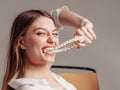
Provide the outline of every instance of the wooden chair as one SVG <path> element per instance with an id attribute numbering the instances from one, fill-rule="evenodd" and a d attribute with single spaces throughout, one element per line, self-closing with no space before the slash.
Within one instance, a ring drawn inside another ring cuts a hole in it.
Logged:
<path id="1" fill-rule="evenodd" d="M 97 75 L 96 70 L 88 67 L 84 67 L 70 66 L 65 66 L 54 65 L 51 67 L 57 69 L 55 68 L 63 69 L 71 69 L 82 70 L 86 72 L 79 72 L 81 71 L 77 72 L 79 71 L 75 72 L 66 72 L 58 73 L 58 74 L 71 83 L 78 89 L 76 90 L 100 90 L 99 87 Z"/>

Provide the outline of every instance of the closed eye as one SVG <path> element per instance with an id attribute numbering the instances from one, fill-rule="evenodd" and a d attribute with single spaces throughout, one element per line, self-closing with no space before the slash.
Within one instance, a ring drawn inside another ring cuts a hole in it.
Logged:
<path id="1" fill-rule="evenodd" d="M 48 35 L 44 32 L 37 32 L 37 35 L 42 36 Z"/>

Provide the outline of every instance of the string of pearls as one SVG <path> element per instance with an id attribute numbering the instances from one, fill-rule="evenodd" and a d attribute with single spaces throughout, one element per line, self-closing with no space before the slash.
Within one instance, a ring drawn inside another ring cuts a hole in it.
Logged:
<path id="1" fill-rule="evenodd" d="M 55 53 L 58 53 L 69 50 L 75 46 L 77 45 L 73 44 L 73 42 L 80 40 L 78 41 L 83 42 L 85 40 L 84 37 L 80 36 L 76 36 L 76 37 L 62 43 L 61 44 L 54 48 L 48 48 L 47 50 L 51 51 Z"/>

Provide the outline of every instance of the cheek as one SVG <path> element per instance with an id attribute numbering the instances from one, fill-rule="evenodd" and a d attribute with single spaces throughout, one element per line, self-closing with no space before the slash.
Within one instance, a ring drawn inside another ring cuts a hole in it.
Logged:
<path id="1" fill-rule="evenodd" d="M 32 56 L 35 54 L 38 55 L 36 54 L 40 53 L 40 51 L 42 47 L 44 42 L 42 41 L 44 40 L 34 39 L 30 39 L 25 42 L 25 47 L 27 55 Z"/>
<path id="2" fill-rule="evenodd" d="M 30 48 L 31 49 L 35 47 L 39 47 L 39 48 L 43 46 L 43 42 L 44 44 L 45 42 L 46 41 L 38 38 L 29 38 L 31 39 L 27 39 L 25 42 L 25 46 L 26 48 Z"/>
<path id="3" fill-rule="evenodd" d="M 28 60 L 30 60 L 30 62 L 34 62 L 35 63 L 36 61 L 36 64 L 38 60 L 41 59 L 41 49 L 43 45 L 43 41 L 39 40 L 34 40 L 30 39 L 29 41 L 26 41 L 26 51 L 25 49 L 26 53 L 26 58 L 27 56 Z"/>

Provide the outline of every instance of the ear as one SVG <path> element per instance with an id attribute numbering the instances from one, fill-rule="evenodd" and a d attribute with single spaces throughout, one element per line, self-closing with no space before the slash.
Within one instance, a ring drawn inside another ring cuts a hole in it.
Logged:
<path id="1" fill-rule="evenodd" d="M 24 39 L 21 35 L 18 39 L 18 47 L 22 49 L 25 49 L 25 44 Z"/>

